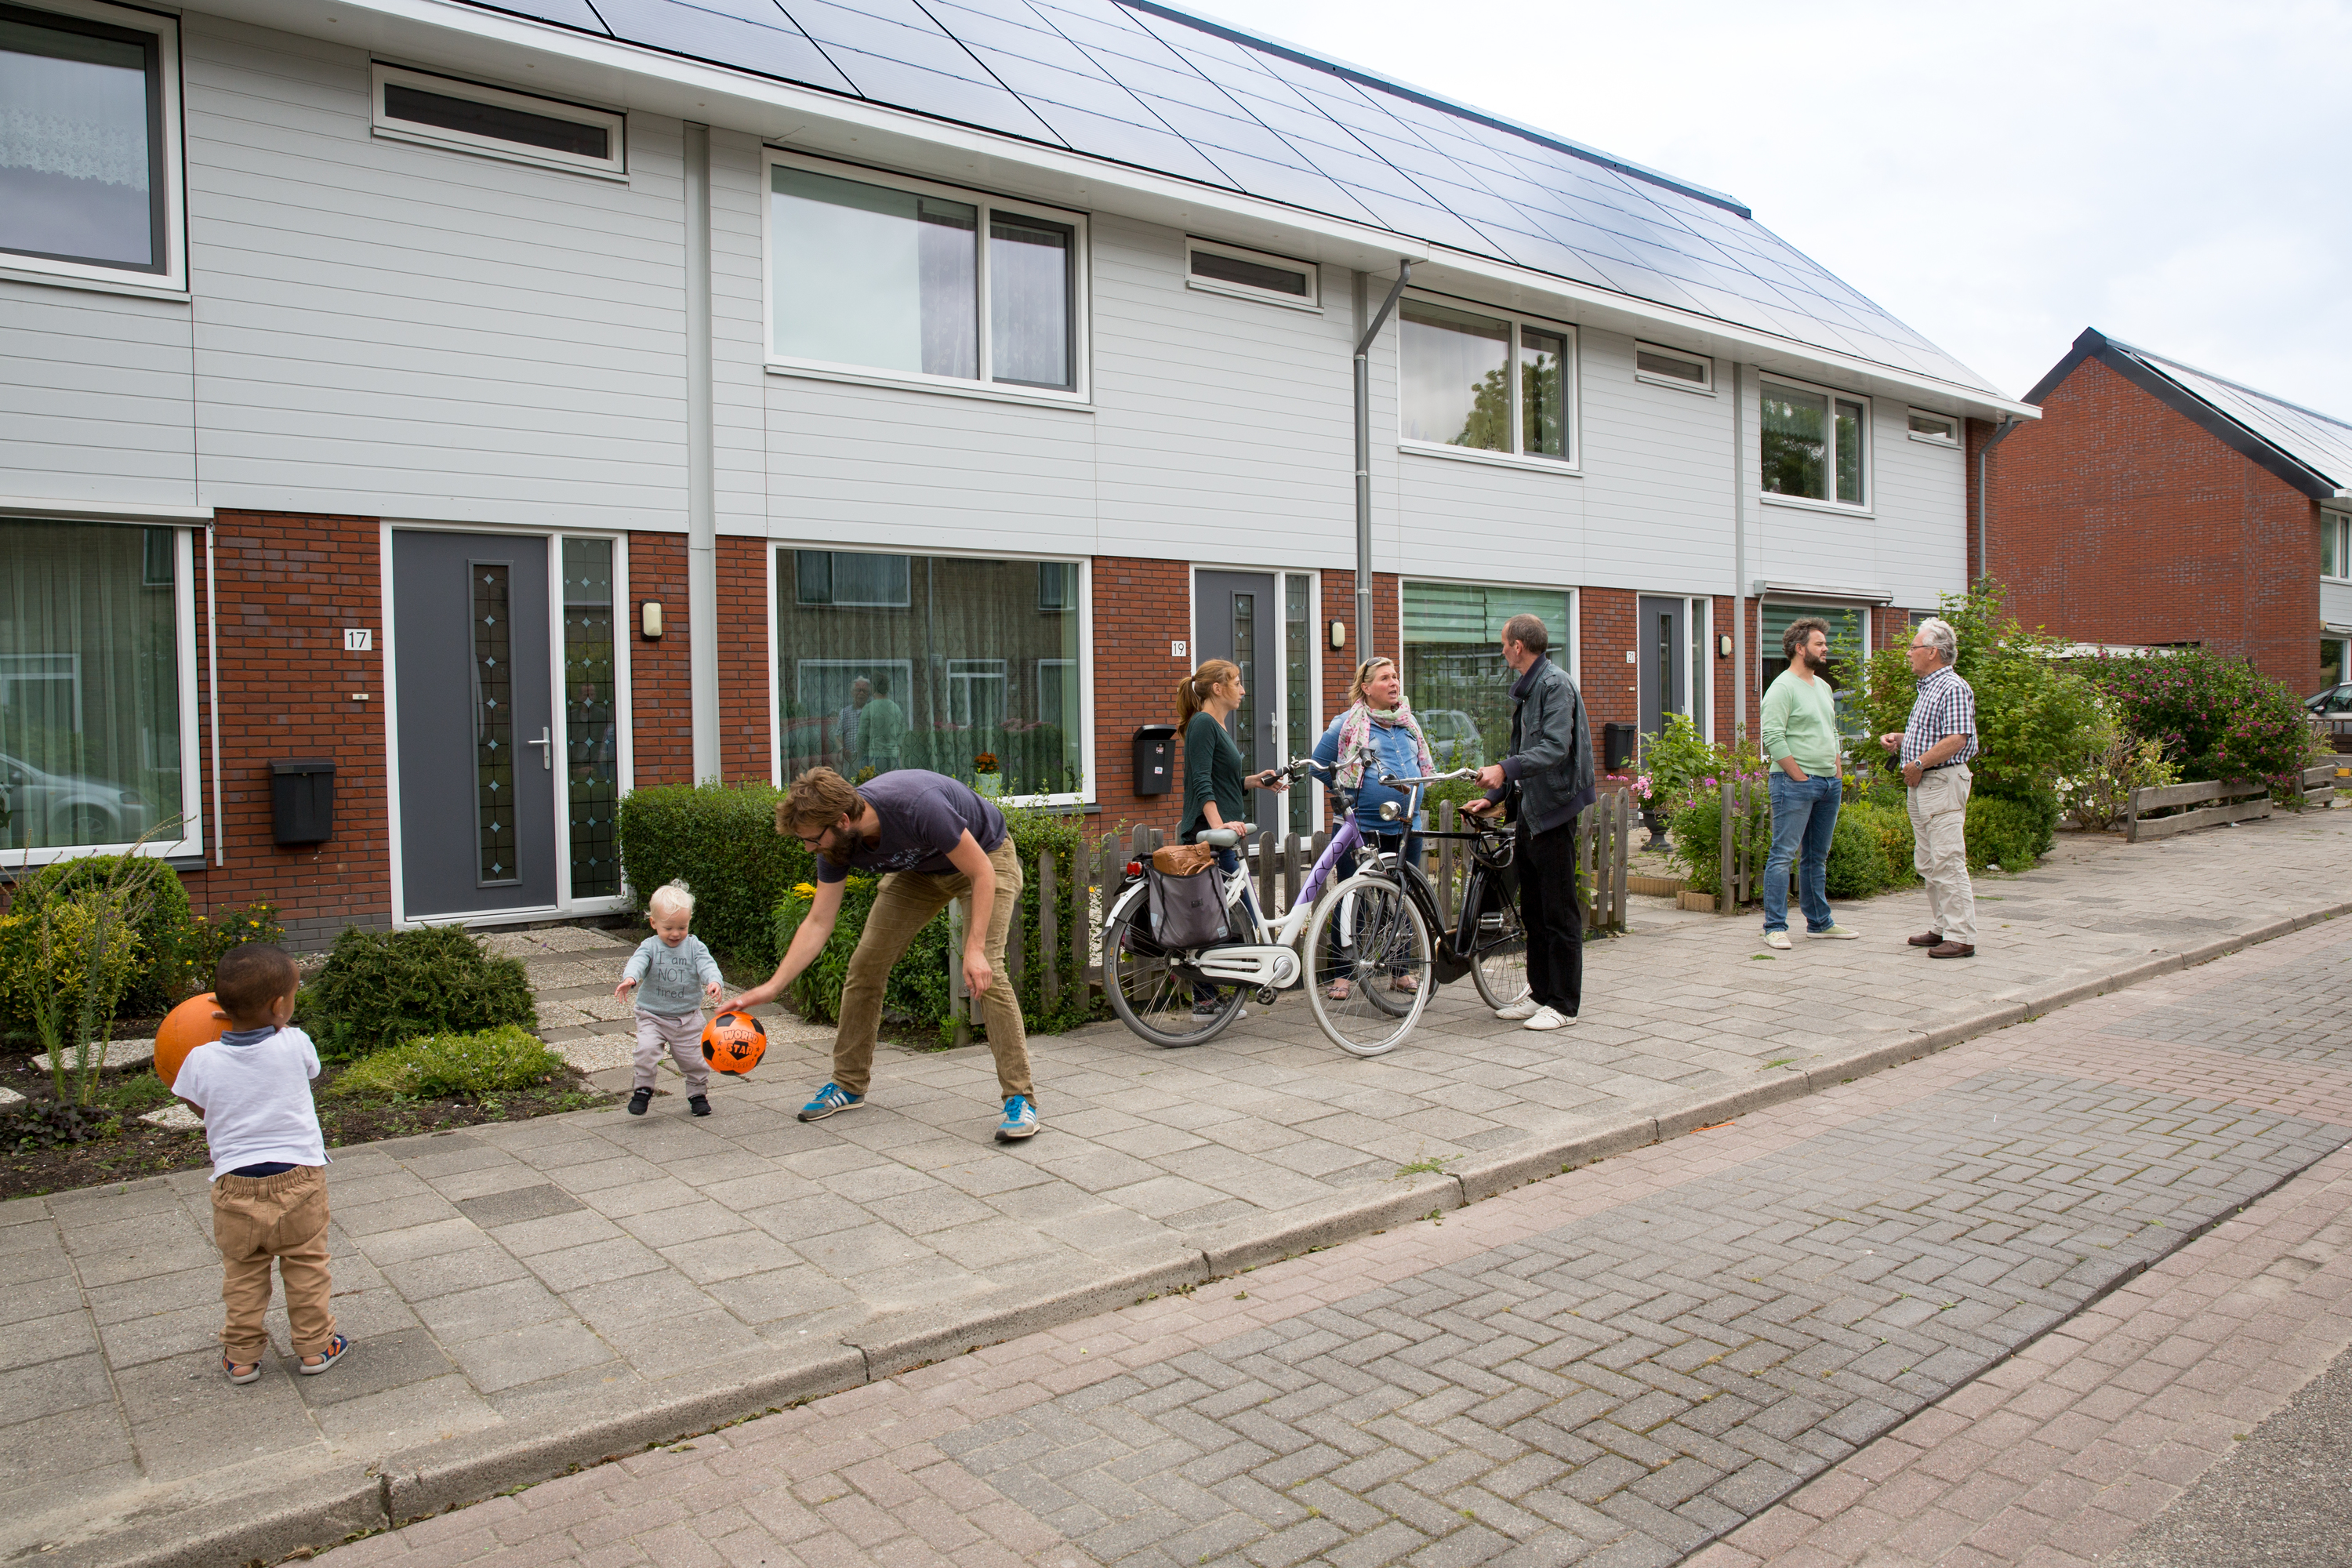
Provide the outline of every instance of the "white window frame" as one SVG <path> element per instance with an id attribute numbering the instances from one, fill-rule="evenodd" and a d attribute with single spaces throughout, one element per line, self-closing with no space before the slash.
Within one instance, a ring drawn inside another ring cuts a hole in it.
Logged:
<path id="1" fill-rule="evenodd" d="M 1657 343 L 1637 341 L 1634 346 L 1634 379 L 1639 382 L 1668 387 L 1692 394 L 1710 396 L 1715 395 L 1715 362 L 1711 356 Z M 1703 373 L 1702 380 L 1694 382 L 1642 368 L 1640 359 L 1644 352 L 1699 365 Z"/>
<path id="2" fill-rule="evenodd" d="M 2324 570 L 2326 555 L 2322 554 L 2323 570 L 2321 575 L 2323 581 L 2352 581 L 2352 514 L 2321 510 L 2320 515 L 2322 531 L 2335 531 L 2335 572 L 2331 574 Z"/>
<path id="3" fill-rule="evenodd" d="M 150 174 L 165 184 L 163 268 L 160 272 L 125 266 L 62 260 L 0 250 L 0 276 L 37 282 L 92 285 L 108 291 L 185 297 L 188 288 L 185 247 L 185 200 L 181 68 L 177 21 L 173 17 L 102 4 L 100 0 L 10 0 L 22 7 L 152 34 L 158 41 L 157 65 L 162 100 L 163 142 L 160 166 Z"/>
<path id="4" fill-rule="evenodd" d="M 1404 367 L 1402 309 L 1392 323 L 1398 404 L 1398 445 L 1400 451 L 1458 460 L 1490 463 L 1542 472 L 1580 474 L 1580 352 L 1579 330 L 1574 324 L 1493 306 L 1483 301 L 1409 289 L 1403 297 L 1510 322 L 1511 374 L 1505 378 L 1512 392 L 1508 423 L 1514 447 L 1506 452 L 1405 437 L 1402 432 Z M 1521 399 L 1522 379 L 1516 372 L 1523 348 L 1522 334 L 1527 326 L 1565 337 L 1563 400 L 1567 415 L 1566 452 L 1562 457 L 1527 454 L 1518 448 L 1524 436 Z"/>
<path id="5" fill-rule="evenodd" d="M 579 104 L 528 95 L 468 80 L 376 62 L 371 66 L 371 112 L 373 134 L 380 138 L 460 151 L 518 163 L 619 180 L 627 179 L 625 115 Z M 603 128 L 608 132 L 609 156 L 599 159 L 393 118 L 385 108 L 386 87 L 396 83 L 449 98 Z"/>
<path id="6" fill-rule="evenodd" d="M 1322 313 L 1319 264 L 1297 258 L 1259 251 L 1223 242 L 1188 236 L 1185 242 L 1185 284 L 1192 289 L 1265 303 L 1312 313 Z M 1302 297 L 1223 279 L 1201 277 L 1193 268 L 1193 257 L 1206 252 L 1286 270 L 1303 272 L 1308 291 Z"/>
<path id="7" fill-rule="evenodd" d="M 1095 679 L 1099 666 L 1094 645 L 1091 557 L 993 549 L 981 550 L 905 546 L 895 552 L 930 558 L 1050 563 L 1076 565 L 1079 659 L 1076 678 L 1079 704 L 1081 788 L 1076 792 L 1007 796 L 1000 804 L 1020 806 L 1093 807 L 1097 802 Z M 782 614 L 800 606 L 783 602 L 780 554 L 786 550 L 838 550 L 851 547 L 837 541 L 775 538 L 765 540 L 768 578 L 768 711 L 772 784 L 783 788 L 782 698 L 780 667 Z M 857 660 L 865 668 L 895 661 Z"/>
<path id="8" fill-rule="evenodd" d="M 1048 203 L 1022 200 L 765 147 L 758 193 L 761 240 L 764 363 L 768 372 L 867 384 L 946 392 L 1007 402 L 1084 408 L 1091 400 L 1090 350 L 1091 247 L 1088 216 Z M 779 165 L 877 186 L 971 205 L 978 208 L 976 258 L 978 376 L 964 378 L 792 358 L 775 353 L 774 247 L 772 169 Z M 997 208 L 1069 226 L 1073 235 L 1071 344 L 1073 386 L 1067 390 L 992 382 L 988 236 Z"/>
<path id="9" fill-rule="evenodd" d="M 1567 597 L 1568 626 L 1556 633 L 1548 626 L 1547 632 L 1555 636 L 1545 656 L 1563 667 L 1572 681 L 1580 681 L 1580 587 L 1548 582 L 1500 584 L 1493 577 L 1454 576 L 1416 572 L 1398 574 L 1394 599 L 1398 644 L 1387 657 L 1395 659 L 1402 676 L 1404 649 L 1404 595 L 1408 584 L 1489 588 L 1507 586 L 1516 592 L 1542 593 L 1559 592 Z"/>
<path id="10" fill-rule="evenodd" d="M 1909 440 L 1952 448 L 1960 447 L 1962 424 L 1959 417 L 1937 411 L 1914 407 L 1906 409 L 1906 430 Z M 1915 417 L 1923 417 L 1944 422 L 1950 426 L 1951 435 L 1937 435 L 1911 428 L 1910 420 Z M 1867 477 L 1865 473 L 1865 493 L 1867 493 Z"/>
<path id="11" fill-rule="evenodd" d="M 207 853 L 206 824 L 202 806 L 206 773 L 199 717 L 194 528 L 173 526 L 174 567 L 173 599 L 181 792 L 175 809 L 183 823 L 178 839 L 149 841 L 142 853 L 150 858 L 177 859 L 199 858 Z M 129 852 L 128 841 L 110 844 L 27 848 L 10 846 L 0 853 L 0 863 L 9 869 L 35 868 L 67 860 Z M 84 518 L 29 518 L 16 521 L 69 523 L 95 527 L 165 525 L 99 521 Z M 175 804 L 156 801 L 158 808 Z"/>
<path id="12" fill-rule="evenodd" d="M 1873 444 L 1876 423 L 1874 399 L 1868 395 L 1768 372 L 1758 374 L 1755 416 L 1758 500 L 1761 504 L 1824 510 L 1850 516 L 1874 516 L 1875 471 Z M 1826 499 L 1788 495 L 1764 489 L 1761 456 L 1763 427 L 1760 405 L 1768 385 L 1779 385 L 1830 399 L 1828 426 L 1831 446 L 1826 460 L 1831 495 Z M 1862 437 L 1862 500 L 1858 504 L 1835 499 L 1836 449 L 1835 446 L 1836 402 L 1858 403 L 1864 412 Z"/>

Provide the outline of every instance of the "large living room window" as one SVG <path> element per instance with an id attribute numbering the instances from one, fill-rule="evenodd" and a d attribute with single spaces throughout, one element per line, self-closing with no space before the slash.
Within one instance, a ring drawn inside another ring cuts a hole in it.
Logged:
<path id="1" fill-rule="evenodd" d="M 1860 508 L 1867 505 L 1866 470 L 1869 406 L 1866 399 L 1825 389 L 1768 379 L 1760 384 L 1760 486 L 1767 495 Z"/>
<path id="2" fill-rule="evenodd" d="M 1574 328 L 1410 296 L 1400 308 L 1401 382 L 1400 437 L 1407 444 L 1485 452 L 1567 464 L 1573 463 Z"/>
<path id="3" fill-rule="evenodd" d="M 1402 586 L 1404 689 L 1441 769 L 1498 762 L 1508 752 L 1512 708 L 1509 690 L 1517 677 L 1503 661 L 1498 645 L 1502 628 L 1514 615 L 1535 614 L 1547 626 L 1552 661 L 1574 675 L 1570 632 L 1571 594 L 1564 590 L 1407 580 Z"/>
<path id="4" fill-rule="evenodd" d="M 923 768 L 1014 797 L 1076 803 L 1087 799 L 1089 647 L 1084 630 L 1087 610 L 1086 563 L 787 548 L 776 551 L 777 748 L 783 780 L 812 765 L 830 765 L 853 781 L 900 768 Z"/>
<path id="5" fill-rule="evenodd" d="M 53 278 L 179 289 L 185 286 L 181 238 L 179 73 L 176 23 L 167 17 L 82 0 L 56 0 L 41 10 L 0 4 L 0 268 Z"/>
<path id="6" fill-rule="evenodd" d="M 1085 219 L 1077 215 L 911 180 L 772 153 L 769 161 L 771 358 L 781 367 L 856 373 L 942 384 L 970 384 L 1076 396 L 1082 392 Z"/>
<path id="7" fill-rule="evenodd" d="M 0 853 L 38 861 L 92 847 L 125 846 L 160 828 L 152 843 L 193 853 L 195 829 L 173 821 L 193 812 L 194 779 L 183 758 L 191 730 L 190 650 L 184 646 L 192 617 L 186 541 L 178 531 L 110 524 L 0 521 Z"/>

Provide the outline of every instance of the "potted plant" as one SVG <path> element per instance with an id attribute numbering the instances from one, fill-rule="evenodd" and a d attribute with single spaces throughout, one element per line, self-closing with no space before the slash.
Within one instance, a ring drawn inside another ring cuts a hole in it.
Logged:
<path id="1" fill-rule="evenodd" d="M 975 790 L 983 797 L 993 798 L 1003 795 L 1003 776 L 999 760 L 993 752 L 985 752 L 976 755 L 972 761 Z"/>

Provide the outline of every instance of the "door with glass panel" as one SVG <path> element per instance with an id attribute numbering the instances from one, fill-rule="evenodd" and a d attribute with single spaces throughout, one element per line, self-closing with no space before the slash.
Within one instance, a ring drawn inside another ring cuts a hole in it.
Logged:
<path id="1" fill-rule="evenodd" d="M 529 536 L 398 531 L 394 533 L 394 623 L 404 916 L 414 921 L 554 906 L 558 900 L 558 817 L 559 753 L 550 642 L 550 542 Z"/>
<path id="2" fill-rule="evenodd" d="M 1226 659 L 1239 666 L 1247 697 L 1226 722 L 1242 754 L 1244 775 L 1279 764 L 1283 734 L 1279 725 L 1285 661 L 1277 637 L 1278 574 L 1201 571 L 1195 574 L 1196 665 L 1210 659 Z M 1285 827 L 1286 801 L 1273 791 L 1251 791 L 1247 796 L 1251 812 L 1259 828 L 1279 832 Z"/>
<path id="3" fill-rule="evenodd" d="M 1652 737 L 1660 733 L 1666 715 L 1687 712 L 1689 659 L 1688 600 L 1644 595 L 1637 598 L 1636 648 L 1642 731 Z"/>

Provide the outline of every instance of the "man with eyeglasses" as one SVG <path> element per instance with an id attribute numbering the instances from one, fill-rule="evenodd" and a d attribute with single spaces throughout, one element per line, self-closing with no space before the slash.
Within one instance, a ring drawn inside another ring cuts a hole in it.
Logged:
<path id="1" fill-rule="evenodd" d="M 812 903 L 771 979 L 722 1004 L 722 1011 L 772 1001 L 808 968 L 831 939 L 850 870 L 883 875 L 849 965 L 840 1004 L 832 1079 L 798 1114 L 803 1123 L 865 1105 L 888 973 L 919 931 L 951 900 L 964 902 L 966 933 L 961 963 L 968 989 L 980 1001 L 1005 1110 L 995 1138 L 1009 1142 L 1033 1137 L 1039 1128 L 1020 1006 L 1005 971 L 1005 947 L 1025 884 L 1013 841 L 999 809 L 958 780 L 920 769 L 897 769 L 854 787 L 833 769 L 817 766 L 800 774 L 776 809 L 777 831 L 795 836 L 814 855 L 818 874 Z"/>

